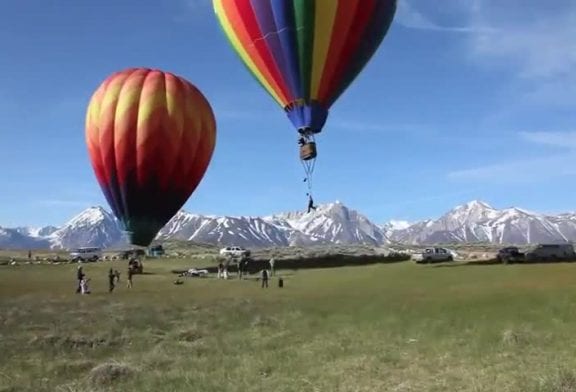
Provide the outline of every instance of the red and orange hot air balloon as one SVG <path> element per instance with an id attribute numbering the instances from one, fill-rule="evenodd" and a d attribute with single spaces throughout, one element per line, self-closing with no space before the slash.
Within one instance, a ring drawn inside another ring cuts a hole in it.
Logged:
<path id="1" fill-rule="evenodd" d="M 210 162 L 215 147 L 216 133 L 216 121 L 209 102 L 197 88 L 185 79 L 171 73 L 144 68 L 131 68 L 113 74 L 104 81 L 94 93 L 87 108 L 86 123 L 86 141 L 91 162 L 98 182 L 110 206 L 127 233 L 131 244 L 141 246 L 148 246 L 160 230 L 180 209 L 200 183 Z"/>
<path id="2" fill-rule="evenodd" d="M 316 155 L 314 135 L 320 133 L 326 122 L 330 108 L 356 78 L 375 53 L 386 35 L 393 20 L 397 6 L 397 0 L 213 0 L 214 9 L 220 25 L 231 45 L 255 78 L 283 109 L 300 135 L 300 156 L 310 177 Z"/>

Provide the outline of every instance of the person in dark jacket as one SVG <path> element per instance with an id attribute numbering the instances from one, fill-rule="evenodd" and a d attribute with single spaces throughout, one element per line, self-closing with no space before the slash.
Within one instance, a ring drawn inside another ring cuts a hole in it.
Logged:
<path id="1" fill-rule="evenodd" d="M 265 269 L 263 269 L 262 272 L 262 284 L 261 288 L 265 288 L 264 287 L 268 288 L 268 271 Z"/>
<path id="2" fill-rule="evenodd" d="M 134 275 L 134 270 L 132 266 L 130 265 L 127 272 L 127 286 L 128 288 L 132 288 L 133 286 L 132 279 L 133 273 Z"/>
<path id="3" fill-rule="evenodd" d="M 309 199 L 308 204 L 308 208 L 307 212 L 310 213 L 311 210 L 316 210 L 317 207 L 314 204 L 314 202 L 312 197 L 309 193 L 308 195 Z"/>
<path id="4" fill-rule="evenodd" d="M 109 285 L 109 292 L 111 293 L 114 289 L 115 287 L 115 283 L 116 275 L 113 269 L 111 268 L 110 267 L 108 275 Z"/>

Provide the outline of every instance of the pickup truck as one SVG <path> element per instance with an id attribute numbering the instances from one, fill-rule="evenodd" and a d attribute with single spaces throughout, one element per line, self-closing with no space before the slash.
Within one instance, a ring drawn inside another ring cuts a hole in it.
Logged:
<path id="1" fill-rule="evenodd" d="M 413 255 L 412 258 L 417 263 L 429 263 L 447 261 L 453 261 L 454 259 L 453 254 L 448 250 L 444 248 L 435 247 L 433 248 L 425 248 L 424 252 Z"/>

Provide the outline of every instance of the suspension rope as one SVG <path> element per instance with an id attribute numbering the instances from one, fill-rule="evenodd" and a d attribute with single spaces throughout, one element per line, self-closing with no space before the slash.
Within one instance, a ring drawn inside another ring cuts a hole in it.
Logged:
<path id="1" fill-rule="evenodd" d="M 306 176 L 305 180 L 303 180 L 307 183 L 308 191 L 311 195 L 312 191 L 312 176 L 314 169 L 316 160 L 315 158 L 307 161 L 302 161 L 302 165 L 303 165 Z"/>
<path id="2" fill-rule="evenodd" d="M 316 161 L 316 157 L 306 160 L 301 160 L 306 176 L 304 180 L 307 184 L 308 191 L 308 195 L 312 198 L 312 177 Z M 314 133 L 305 131 L 300 133 L 304 139 L 306 143 L 315 142 Z"/>

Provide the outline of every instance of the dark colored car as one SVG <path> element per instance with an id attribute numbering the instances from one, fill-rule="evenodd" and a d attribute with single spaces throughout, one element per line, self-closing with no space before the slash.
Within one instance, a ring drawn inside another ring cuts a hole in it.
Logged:
<path id="1" fill-rule="evenodd" d="M 525 254 L 519 251 L 519 247 L 515 247 L 511 246 L 513 247 L 508 247 L 500 249 L 496 257 L 498 261 L 504 264 L 519 262 L 523 262 L 525 258 Z"/>

